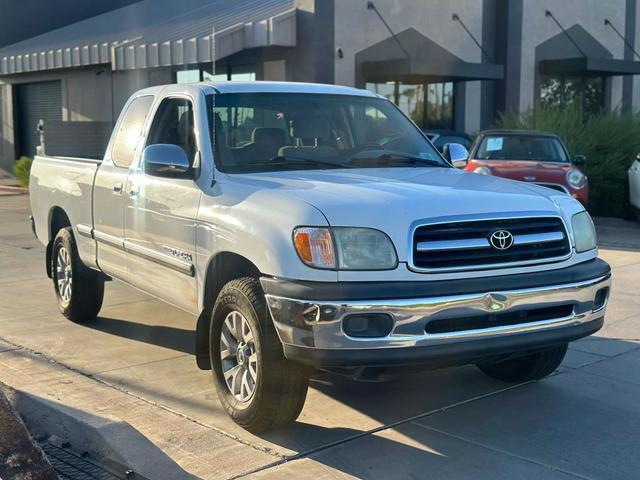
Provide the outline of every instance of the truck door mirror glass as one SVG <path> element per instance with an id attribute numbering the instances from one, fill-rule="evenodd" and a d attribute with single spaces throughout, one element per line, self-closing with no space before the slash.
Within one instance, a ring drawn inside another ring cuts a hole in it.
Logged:
<path id="1" fill-rule="evenodd" d="M 458 168 L 462 168 L 466 167 L 469 154 L 467 150 L 463 145 L 456 143 L 448 143 L 443 146 L 443 155 L 454 167 Z"/>
<path id="2" fill-rule="evenodd" d="M 586 156 L 578 154 L 573 157 L 572 163 L 575 165 L 584 165 L 586 162 Z"/>
<path id="3" fill-rule="evenodd" d="M 181 147 L 171 144 L 154 144 L 146 147 L 143 152 L 142 157 L 142 164 L 145 173 L 152 176 L 171 178 L 193 178 L 193 172 L 189 161 L 185 152 Z"/>

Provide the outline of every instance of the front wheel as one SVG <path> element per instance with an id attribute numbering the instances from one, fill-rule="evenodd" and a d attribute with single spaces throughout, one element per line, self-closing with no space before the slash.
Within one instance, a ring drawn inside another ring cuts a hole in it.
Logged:
<path id="1" fill-rule="evenodd" d="M 210 333 L 210 354 L 215 386 L 222 405 L 233 420 L 248 431 L 256 433 L 277 428 L 293 422 L 298 416 L 305 402 L 308 386 L 308 370 L 303 366 L 289 361 L 284 357 L 281 344 L 269 315 L 261 288 L 257 279 L 248 277 L 230 281 L 223 287 L 213 308 Z"/>
<path id="2" fill-rule="evenodd" d="M 60 230 L 53 241 L 51 262 L 52 261 L 51 269 L 54 287 L 59 309 L 64 316 L 75 322 L 84 322 L 94 319 L 100 310 L 102 305 L 104 293 L 104 280 L 100 273 L 90 269 L 84 265 L 78 255 L 75 241 L 71 228 L 67 227 Z"/>
<path id="3" fill-rule="evenodd" d="M 537 353 L 497 362 L 485 363 L 478 363 L 477 366 L 482 372 L 491 377 L 506 382 L 522 382 L 541 379 L 549 375 L 555 371 L 563 361 L 569 344 L 563 344 L 542 351 Z"/>

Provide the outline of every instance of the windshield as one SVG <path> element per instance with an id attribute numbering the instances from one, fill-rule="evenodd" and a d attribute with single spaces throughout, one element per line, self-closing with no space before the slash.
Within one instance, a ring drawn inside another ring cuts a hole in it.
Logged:
<path id="1" fill-rule="evenodd" d="M 479 160 L 523 160 L 552 162 L 569 163 L 569 159 L 565 150 L 561 143 L 557 138 L 545 136 L 523 135 L 510 135 L 498 136 L 491 135 L 484 137 L 475 154 L 475 158 Z"/>
<path id="2" fill-rule="evenodd" d="M 221 94 L 209 97 L 209 108 L 216 154 L 216 167 L 225 172 L 253 172 L 283 170 L 342 168 L 449 166 L 419 131 L 390 101 L 377 98 L 342 95 L 270 93 L 240 93 L 236 94 Z"/>

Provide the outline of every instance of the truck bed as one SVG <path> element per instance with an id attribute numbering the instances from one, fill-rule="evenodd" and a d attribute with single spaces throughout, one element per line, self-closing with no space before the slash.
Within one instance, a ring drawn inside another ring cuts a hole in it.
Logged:
<path id="1" fill-rule="evenodd" d="M 72 157 L 36 156 L 31 168 L 30 181 L 30 201 L 36 235 L 41 242 L 46 245 L 53 240 L 54 233 L 49 231 L 49 220 L 59 209 L 66 213 L 69 223 L 73 229 L 80 257 L 87 266 L 96 266 L 95 242 L 88 231 L 78 232 L 78 225 L 93 226 L 92 210 L 93 186 L 95 175 L 102 160 Z"/>

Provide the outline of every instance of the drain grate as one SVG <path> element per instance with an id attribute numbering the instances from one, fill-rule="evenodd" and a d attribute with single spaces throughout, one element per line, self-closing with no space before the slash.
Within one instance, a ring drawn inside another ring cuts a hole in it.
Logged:
<path id="1" fill-rule="evenodd" d="M 119 476 L 102 466 L 94 462 L 75 454 L 67 449 L 61 448 L 48 442 L 45 442 L 40 445 L 45 454 L 61 480 L 123 480 L 127 478 L 126 476 Z"/>

